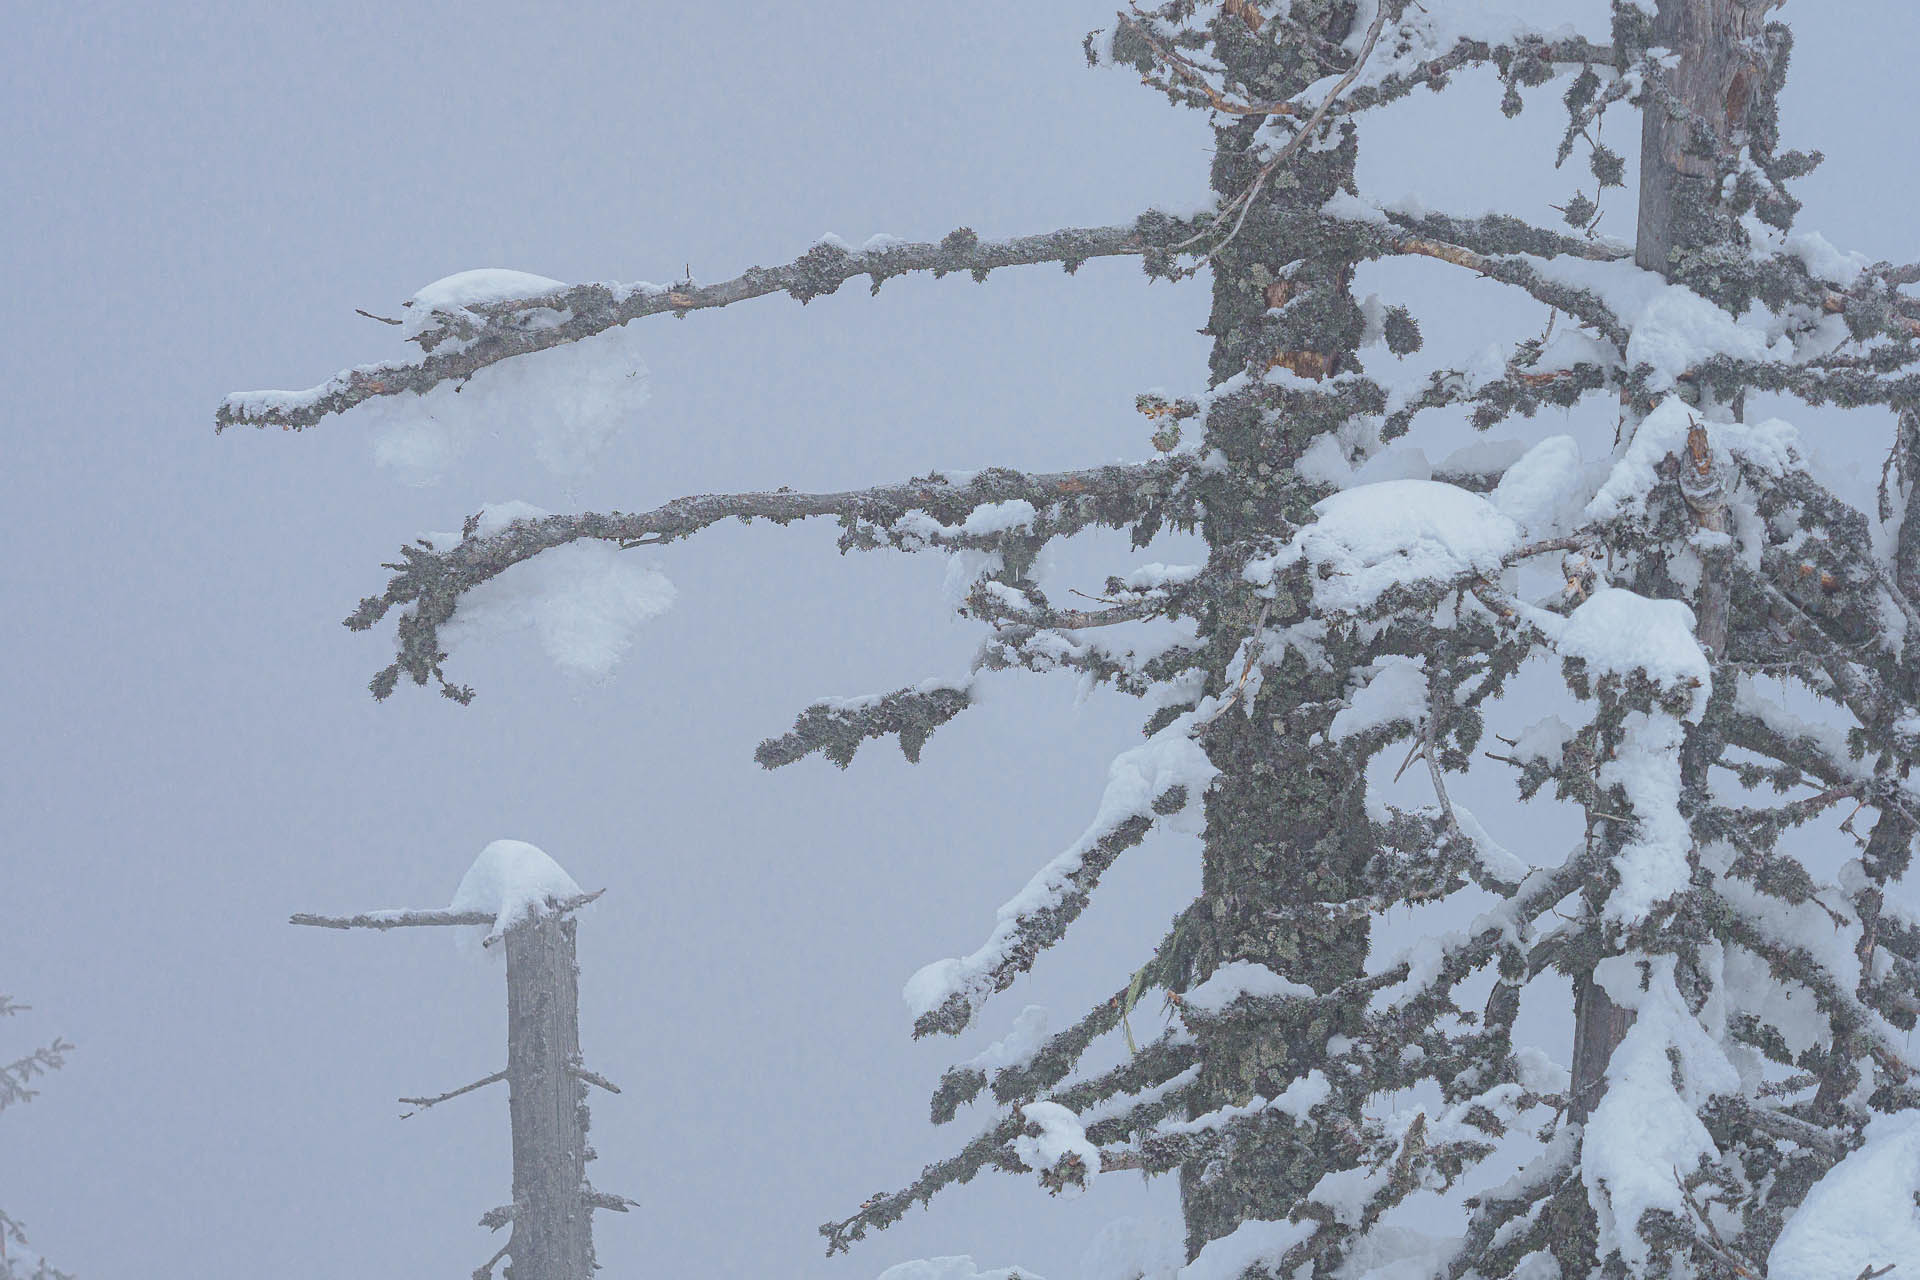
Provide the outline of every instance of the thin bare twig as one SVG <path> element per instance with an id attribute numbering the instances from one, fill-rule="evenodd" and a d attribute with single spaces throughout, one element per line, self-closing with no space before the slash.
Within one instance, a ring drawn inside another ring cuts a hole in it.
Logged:
<path id="1" fill-rule="evenodd" d="M 403 1113 L 400 1118 L 405 1119 L 438 1104 L 506 1079 L 507 1074 L 504 1069 L 479 1080 L 439 1095 L 431 1097 L 401 1097 L 398 1102 L 416 1107 L 414 1111 Z"/>

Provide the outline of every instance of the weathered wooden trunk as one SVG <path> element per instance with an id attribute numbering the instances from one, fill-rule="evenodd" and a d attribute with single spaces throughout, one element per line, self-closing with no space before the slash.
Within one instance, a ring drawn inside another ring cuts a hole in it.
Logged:
<path id="1" fill-rule="evenodd" d="M 574 920 L 556 914 L 538 913 L 507 931 L 505 938 L 508 994 L 508 1066 L 513 1142 L 513 1221 L 510 1280 L 591 1280 L 595 1267 L 585 1169 L 588 1120 L 584 1083 L 577 1074 L 580 1059 L 577 1008 L 578 976 Z"/>

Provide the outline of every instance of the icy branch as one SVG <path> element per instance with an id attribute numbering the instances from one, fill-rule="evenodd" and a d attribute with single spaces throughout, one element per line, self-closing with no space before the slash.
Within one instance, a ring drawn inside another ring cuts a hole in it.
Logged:
<path id="1" fill-rule="evenodd" d="M 803 303 L 832 293 L 854 276 L 870 276 L 875 293 L 884 279 L 913 272 L 968 273 L 981 280 L 993 269 L 1058 261 L 1071 271 L 1090 258 L 1140 254 L 1143 245 L 1133 226 L 1073 228 L 997 241 L 983 241 L 970 229 L 962 227 L 936 243 L 882 244 L 855 250 L 825 239 L 790 264 L 774 268 L 752 268 L 732 280 L 711 284 L 638 285 L 584 284 L 462 309 L 415 336 L 427 354 L 420 362 L 370 365 L 342 371 L 323 384 L 303 391 L 263 391 L 230 395 L 216 412 L 216 432 L 234 426 L 305 428 L 375 397 L 424 393 L 441 382 L 465 381 L 481 369 L 511 358 L 574 342 L 644 316 L 715 308 L 775 293 L 786 293 Z M 555 324 L 528 324 L 537 314 L 565 317 Z"/>

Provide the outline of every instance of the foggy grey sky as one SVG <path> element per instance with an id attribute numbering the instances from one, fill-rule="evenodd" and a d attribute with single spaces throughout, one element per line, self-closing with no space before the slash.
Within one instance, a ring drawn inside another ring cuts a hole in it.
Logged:
<path id="1" fill-rule="evenodd" d="M 1147 453 L 1135 392 L 1204 387 L 1206 282 L 1149 286 L 1132 261 L 863 288 L 800 307 L 781 297 L 643 327 L 654 398 L 594 475 L 570 488 L 536 466 L 523 440 L 488 441 L 441 484 L 412 489 L 372 465 L 364 425 L 350 415 L 303 434 L 211 434 L 212 409 L 227 390 L 304 386 L 393 350 L 390 332 L 366 319 L 450 271 L 500 265 L 570 280 L 720 279 L 794 257 L 822 232 L 935 239 L 962 222 L 989 236 L 1126 220 L 1154 201 L 1189 207 L 1205 193 L 1208 130 L 1120 72 L 1086 70 L 1078 42 L 1111 6 L 994 2 L 940 9 L 850 0 L 836 5 L 603 5 L 15 6 L 0 23 L 7 261 L 0 706 L 0 988 L 35 1007 L 0 1027 L 0 1057 L 64 1034 L 80 1049 L 35 1101 L 0 1118 L 0 1199 L 52 1261 L 91 1280 L 117 1275 L 463 1276 L 499 1246 L 474 1220 L 510 1196 L 504 1092 L 462 1099 L 400 1124 L 396 1096 L 454 1088 L 504 1064 L 502 972 L 434 931 L 382 936 L 294 930 L 287 913 L 444 903 L 475 853 L 496 836 L 537 842 L 603 900 L 581 916 L 582 1036 L 588 1062 L 628 1091 L 594 1098 L 595 1184 L 643 1203 L 595 1224 L 606 1273 L 867 1278 L 901 1259 L 956 1252 L 1070 1279 L 1087 1240 L 1115 1217 L 1174 1213 L 1173 1186 L 1110 1177 L 1072 1204 L 1005 1176 L 984 1177 L 830 1263 L 814 1228 L 960 1145 L 985 1117 L 931 1129 L 925 1102 L 943 1066 L 978 1051 L 1032 1001 L 1064 1021 L 1126 980 L 1197 882 L 1197 848 L 1165 836 L 1122 858 L 1074 935 L 958 1042 L 911 1044 L 899 985 L 921 963 L 974 948 L 1003 900 L 1086 825 L 1113 754 L 1136 740 L 1137 705 L 1028 675 L 936 734 L 917 768 L 875 743 L 843 775 L 817 758 L 767 775 L 751 749 L 817 695 L 871 692 L 963 670 L 978 635 L 945 615 L 937 559 L 835 553 L 831 527 L 724 527 L 653 555 L 680 595 L 604 686 L 558 675 L 529 636 L 460 653 L 453 674 L 480 690 L 467 710 L 411 687 L 379 706 L 364 691 L 391 643 L 338 625 L 402 543 L 493 501 L 640 509 L 688 492 L 879 483 L 943 466 L 1069 467 Z M 1827 152 L 1799 224 L 1877 257 L 1911 261 L 1917 16 L 1904 5 L 1796 3 L 1785 142 Z M 1369 192 L 1469 214 L 1496 204 L 1543 223 L 1586 173 L 1551 173 L 1560 88 L 1537 90 L 1519 121 L 1502 120 L 1489 75 L 1371 121 L 1361 146 Z M 1461 358 L 1539 317 L 1439 266 L 1366 283 L 1413 299 L 1435 355 Z M 1888 436 L 1881 415 L 1798 416 L 1825 462 L 1870 480 Z M 1055 573 L 1084 587 L 1181 547 L 1134 555 L 1112 536 L 1061 553 Z M 1605 34 L 1603 0 L 1552 0 L 1535 17 Z M 1609 192 L 1603 229 L 1630 234 L 1632 195 Z M 1631 155 L 1638 120 L 1617 112 L 1609 140 Z"/>

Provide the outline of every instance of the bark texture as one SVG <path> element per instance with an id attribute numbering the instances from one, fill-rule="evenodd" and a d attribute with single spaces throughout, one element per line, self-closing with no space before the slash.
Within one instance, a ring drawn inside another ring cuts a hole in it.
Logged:
<path id="1" fill-rule="evenodd" d="M 512 1261 L 506 1272 L 510 1280 L 591 1280 L 595 1268 L 589 1197 L 585 1176 L 587 1118 L 586 1085 L 575 1073 L 580 1058 L 577 1007 L 578 977 L 574 921 L 556 914 L 541 913 L 507 931 L 508 1064 L 513 1140 L 513 1234 L 508 1248 Z"/>
<path id="2" fill-rule="evenodd" d="M 1339 905 L 1366 892 L 1362 874 L 1372 848 L 1364 808 L 1364 762 L 1323 744 L 1307 746 L 1341 698 L 1341 681 L 1292 663 L 1267 673 L 1258 693 L 1214 720 L 1203 742 L 1221 776 L 1207 795 L 1196 982 L 1225 962 L 1252 961 L 1323 992 L 1361 975 L 1368 946 L 1368 919 Z M 1290 389 L 1281 405 L 1258 377 L 1276 367 L 1316 382 L 1340 371 L 1352 357 L 1363 323 L 1348 287 L 1355 255 L 1351 243 L 1327 230 L 1317 211 L 1352 180 L 1356 150 L 1351 129 L 1332 129 L 1331 140 L 1296 149 L 1252 203 L 1239 235 L 1212 256 L 1211 375 L 1216 384 L 1246 372 L 1255 376 L 1251 392 L 1218 400 L 1206 416 L 1207 437 L 1229 460 L 1207 498 L 1206 535 L 1213 558 L 1230 560 L 1248 539 L 1271 534 L 1307 516 L 1291 466 L 1320 434 L 1339 425 L 1348 411 L 1333 395 Z M 1260 1133 L 1181 1167 L 1181 1184 L 1189 1256 L 1250 1220 L 1283 1220 L 1336 1159 L 1326 1125 L 1299 1123 L 1276 1111 Z M 1202 1069 L 1193 1114 L 1273 1096 L 1325 1059 L 1326 1043 L 1358 1009 L 1341 1009 L 1304 1020 L 1277 1016 L 1239 1020 L 1200 1032 Z M 1281 99 L 1298 93 L 1327 73 L 1327 64 L 1301 44 L 1260 42 L 1238 18 L 1215 22 L 1215 53 L 1241 82 L 1272 85 Z M 1259 117 L 1219 125 L 1212 183 L 1224 206 L 1256 183 L 1262 164 L 1257 144 L 1279 145 Z M 1223 602 L 1203 624 L 1222 660 L 1209 685 L 1224 696 L 1241 673 L 1232 660 L 1241 638 L 1254 639 L 1265 610 L 1252 598 Z M 1290 18 L 1334 45 L 1354 32 L 1357 6 L 1344 0 L 1295 3 Z"/>

